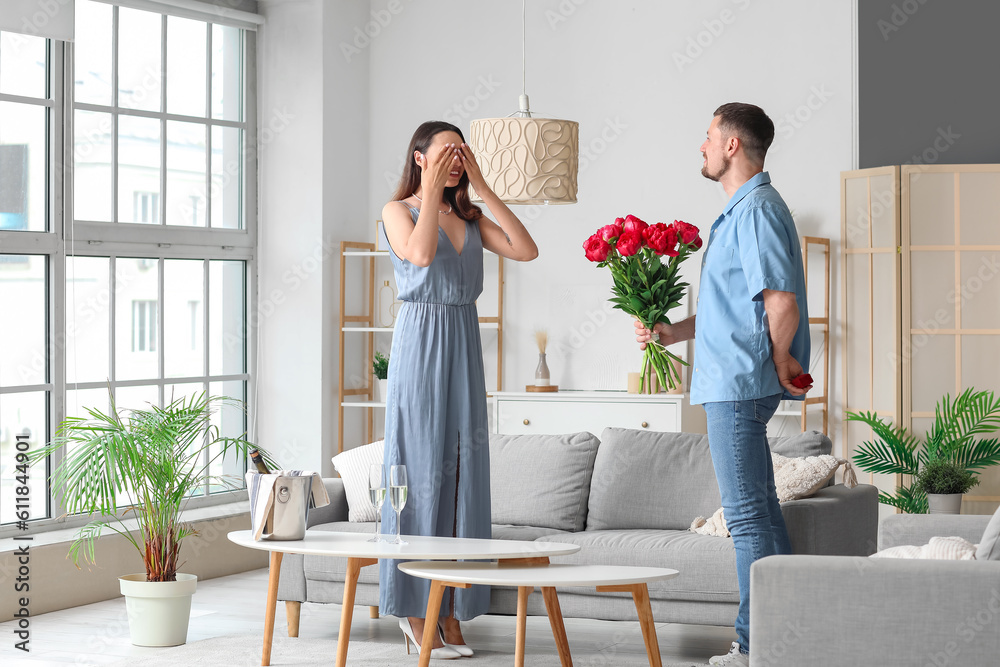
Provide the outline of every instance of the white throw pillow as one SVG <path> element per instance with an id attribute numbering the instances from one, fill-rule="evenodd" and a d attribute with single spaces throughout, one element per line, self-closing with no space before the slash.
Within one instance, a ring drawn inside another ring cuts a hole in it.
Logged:
<path id="1" fill-rule="evenodd" d="M 976 546 L 961 537 L 932 537 L 928 544 L 920 546 L 908 545 L 902 545 L 883 550 L 871 555 L 870 558 L 932 559 L 939 560 L 976 560 Z"/>
<path id="2" fill-rule="evenodd" d="M 849 465 L 845 460 L 829 455 L 802 457 L 787 457 L 771 452 L 778 502 L 783 502 L 808 497 L 814 494 L 832 479 L 840 465 Z M 852 470 L 848 470 L 847 477 L 848 486 L 856 485 Z"/>
<path id="3" fill-rule="evenodd" d="M 1000 509 L 999 507 L 988 524 L 977 550 L 976 557 L 977 560 L 1000 560 Z"/>
<path id="4" fill-rule="evenodd" d="M 347 450 L 337 455 L 332 458 L 333 465 L 343 480 L 349 509 L 349 522 L 374 522 L 377 516 L 375 508 L 371 505 L 368 489 L 369 470 L 372 464 L 383 464 L 384 448 L 383 440 L 380 440 L 369 444 Z"/>

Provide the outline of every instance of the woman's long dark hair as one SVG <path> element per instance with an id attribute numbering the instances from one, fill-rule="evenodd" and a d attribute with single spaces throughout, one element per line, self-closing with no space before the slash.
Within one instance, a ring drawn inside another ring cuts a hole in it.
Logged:
<path id="1" fill-rule="evenodd" d="M 428 121 L 423 123 L 416 129 L 410 142 L 402 175 L 391 201 L 402 200 L 414 194 L 421 184 L 421 170 L 413 158 L 413 154 L 416 150 L 425 155 L 435 136 L 441 132 L 449 131 L 457 133 L 465 143 L 464 133 L 456 126 L 445 121 Z M 446 187 L 444 191 L 444 200 L 451 205 L 458 216 L 467 221 L 476 221 L 483 215 L 481 209 L 471 203 L 468 174 L 463 170 L 459 183 L 453 187 Z"/>

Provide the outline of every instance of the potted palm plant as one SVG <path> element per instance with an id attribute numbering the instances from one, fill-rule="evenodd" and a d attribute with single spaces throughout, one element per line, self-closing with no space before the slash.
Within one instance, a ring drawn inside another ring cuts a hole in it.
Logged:
<path id="1" fill-rule="evenodd" d="M 384 355 L 380 351 L 376 351 L 374 355 L 373 366 L 373 373 L 378 382 L 378 393 L 375 399 L 383 402 L 387 401 L 388 387 L 388 381 L 387 377 L 389 361 L 389 357 Z"/>
<path id="2" fill-rule="evenodd" d="M 852 459 L 859 469 L 874 473 L 908 475 L 911 482 L 898 486 L 894 494 L 879 492 L 879 501 L 897 508 L 906 513 L 928 513 L 928 496 L 925 486 L 920 483 L 920 473 L 930 468 L 927 479 L 936 483 L 945 468 L 936 461 L 946 462 L 974 477 L 981 470 L 1000 463 L 1000 439 L 981 437 L 1000 430 L 1000 400 L 990 391 L 977 391 L 970 387 L 953 400 L 946 394 L 936 405 L 934 422 L 923 441 L 902 428 L 872 412 L 847 413 L 846 420 L 866 423 L 871 428 L 875 437 L 858 447 Z"/>
<path id="3" fill-rule="evenodd" d="M 929 514 L 959 514 L 963 495 L 975 486 L 979 484 L 979 480 L 974 474 L 952 461 L 943 459 L 931 459 L 925 464 L 916 477 L 916 486 L 927 495 Z"/>
<path id="4" fill-rule="evenodd" d="M 203 394 L 175 400 L 165 407 L 117 411 L 113 396 L 109 413 L 87 408 L 88 418 L 67 418 L 60 426 L 55 440 L 30 455 L 29 462 L 33 465 L 62 449 L 64 457 L 51 475 L 52 490 L 62 498 L 68 513 L 88 514 L 94 519 L 80 529 L 70 548 L 70 556 L 78 567 L 80 558 L 93 565 L 95 558 L 95 543 L 106 528 L 124 537 L 140 553 L 146 572 L 120 576 L 120 588 L 126 599 L 132 644 L 143 646 L 171 646 L 185 643 L 192 596 L 196 590 L 197 576 L 178 572 L 181 541 L 198 533 L 179 516 L 188 500 L 212 482 L 236 489 L 239 478 L 213 474 L 214 464 L 228 455 L 246 454 L 255 447 L 242 437 L 224 437 L 211 418 L 223 406 L 243 408 L 242 401 Z"/>

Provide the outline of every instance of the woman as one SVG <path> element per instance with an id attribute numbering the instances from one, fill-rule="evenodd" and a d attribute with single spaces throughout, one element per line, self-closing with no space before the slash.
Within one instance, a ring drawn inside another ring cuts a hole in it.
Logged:
<path id="1" fill-rule="evenodd" d="M 400 526 L 402 534 L 473 538 L 491 538 L 488 422 L 484 372 L 476 300 L 483 288 L 483 248 L 510 259 L 528 262 L 537 256 L 537 247 L 520 221 L 489 188 L 459 128 L 446 122 L 433 121 L 420 124 L 410 142 L 406 167 L 392 200 L 383 209 L 384 232 L 391 254 L 400 299 L 404 302 L 397 317 L 390 359 L 385 434 L 385 465 L 406 465 L 410 489 Z M 400 573 L 392 561 L 384 561 L 380 569 L 380 608 L 383 613 L 399 617 L 408 643 L 422 638 L 430 582 Z M 471 656 L 458 623 L 488 612 L 490 588 L 479 586 L 468 589 L 450 589 L 443 599 L 440 618 L 428 620 L 439 624 L 432 658 Z M 493 222 L 470 202 L 470 183 L 498 222 Z M 395 531 L 395 515 L 388 503 L 383 508 L 383 521 Z"/>

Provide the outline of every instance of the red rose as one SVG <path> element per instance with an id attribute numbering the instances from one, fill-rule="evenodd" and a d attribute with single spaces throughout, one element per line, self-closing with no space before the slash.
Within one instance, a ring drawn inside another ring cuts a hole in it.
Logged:
<path id="1" fill-rule="evenodd" d="M 695 249 L 699 249 L 702 247 L 703 243 L 702 238 L 701 240 L 700 234 L 694 241 L 692 245 L 693 245 Z"/>
<path id="2" fill-rule="evenodd" d="M 663 223 L 657 223 L 649 226 L 642 230 L 642 235 L 645 240 L 647 246 L 654 250 L 656 254 L 661 255 L 665 254 L 676 245 L 676 235 L 672 229 Z"/>
<path id="3" fill-rule="evenodd" d="M 643 240 L 642 233 L 637 231 L 625 231 L 618 238 L 616 245 L 617 251 L 623 256 L 633 256 L 643 245 Z"/>
<path id="4" fill-rule="evenodd" d="M 597 233 L 604 241 L 610 243 L 612 239 L 620 236 L 623 230 L 622 223 L 618 221 L 623 219 L 618 218 L 614 224 L 604 226 L 599 229 Z"/>
<path id="5" fill-rule="evenodd" d="M 806 388 L 813 384 L 813 380 L 810 374 L 806 373 L 797 376 L 791 380 L 791 384 L 797 388 L 802 389 Z"/>
<path id="6" fill-rule="evenodd" d="M 595 262 L 602 262 L 606 259 L 612 247 L 601 237 L 600 233 L 595 233 L 584 242 L 583 247 L 585 251 L 586 258 L 590 261 Z"/>
<path id="7" fill-rule="evenodd" d="M 677 234 L 681 243 L 687 245 L 693 245 L 699 237 L 699 229 L 695 226 L 685 222 L 677 220 L 675 220 L 673 225 L 677 231 Z"/>
<path id="8" fill-rule="evenodd" d="M 641 234 L 644 229 L 649 226 L 644 221 L 632 215 L 627 215 L 623 224 L 623 232 L 637 232 Z"/>

